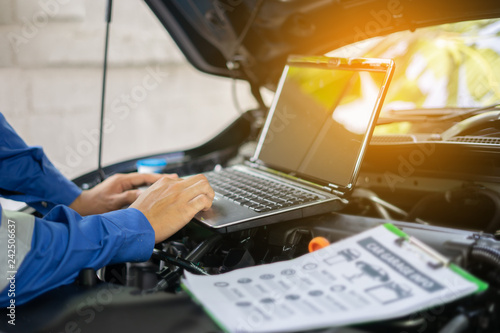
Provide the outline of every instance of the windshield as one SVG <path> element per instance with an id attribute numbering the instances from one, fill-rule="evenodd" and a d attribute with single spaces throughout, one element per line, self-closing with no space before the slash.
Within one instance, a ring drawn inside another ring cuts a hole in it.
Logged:
<path id="1" fill-rule="evenodd" d="M 396 64 L 396 70 L 384 106 L 384 111 L 438 108 L 478 108 L 500 103 L 500 20 L 481 20 L 449 24 L 419 29 L 413 32 L 406 31 L 372 39 L 344 47 L 329 54 L 337 56 L 349 57 L 358 56 L 364 57 L 393 58 Z"/>

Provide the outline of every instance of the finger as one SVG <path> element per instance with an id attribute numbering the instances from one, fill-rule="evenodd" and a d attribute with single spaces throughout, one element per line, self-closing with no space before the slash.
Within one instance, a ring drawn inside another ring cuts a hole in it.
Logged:
<path id="1" fill-rule="evenodd" d="M 126 174 L 122 176 L 121 180 L 121 184 L 124 190 L 128 190 L 143 185 L 151 184 L 157 181 L 163 177 L 165 175 L 159 174 L 151 174 L 133 173 L 129 173 L 131 174 Z"/>
<path id="2" fill-rule="evenodd" d="M 141 193 L 141 191 L 139 190 L 130 190 L 117 194 L 114 196 L 117 207 L 121 207 L 132 204 L 138 197 Z"/>
<path id="3" fill-rule="evenodd" d="M 185 198 L 189 201 L 201 194 L 205 195 L 213 200 L 214 195 L 215 195 L 213 190 L 210 185 L 206 177 L 200 177 L 198 181 L 192 184 L 184 190 L 183 194 Z"/>
<path id="4" fill-rule="evenodd" d="M 161 188 L 165 191 L 171 191 L 169 190 L 175 191 L 181 193 L 185 191 L 188 188 L 201 181 L 205 181 L 208 185 L 208 181 L 205 176 L 201 175 L 196 175 L 186 179 L 178 178 L 173 179 L 169 177 L 164 177 L 153 186 L 157 188 Z M 175 189 L 170 189 L 171 186 L 175 186 Z"/>
<path id="5" fill-rule="evenodd" d="M 191 186 L 201 181 L 204 181 L 208 183 L 208 180 L 204 175 L 200 174 L 196 174 L 198 175 L 191 176 L 188 178 L 181 179 L 186 188 Z"/>
<path id="6" fill-rule="evenodd" d="M 213 198 L 210 198 L 208 195 L 202 194 L 195 197 L 189 201 L 190 205 L 194 209 L 195 213 L 199 212 L 203 210 L 204 211 L 208 210 L 212 206 Z"/>

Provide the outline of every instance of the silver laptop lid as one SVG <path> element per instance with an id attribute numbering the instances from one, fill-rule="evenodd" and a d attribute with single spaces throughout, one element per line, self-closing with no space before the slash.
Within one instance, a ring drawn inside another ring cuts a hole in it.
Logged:
<path id="1" fill-rule="evenodd" d="M 277 171 L 281 174 L 289 177 L 301 179 L 323 186 L 327 186 L 335 192 L 341 195 L 351 190 L 356 180 L 363 157 L 394 70 L 393 60 L 381 59 L 351 59 L 322 57 L 306 57 L 290 56 L 281 78 L 272 104 L 252 161 L 265 168 Z"/>

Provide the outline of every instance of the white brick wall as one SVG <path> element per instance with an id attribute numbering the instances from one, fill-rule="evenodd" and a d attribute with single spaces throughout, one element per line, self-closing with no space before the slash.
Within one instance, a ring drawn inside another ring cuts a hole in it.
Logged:
<path id="1" fill-rule="evenodd" d="M 52 21 L 84 21 L 86 14 L 86 5 L 84 0 L 20 0 L 14 1 L 16 6 L 16 19 L 21 22 L 30 21 L 38 25 L 43 25 L 45 19 Z M 100 1 L 101 3 L 105 3 L 104 1 Z"/>
<path id="2" fill-rule="evenodd" d="M 5 36 L 8 31 L 4 26 L 0 25 L 0 33 L 2 37 L 1 39 L 0 37 L 0 68 L 13 66 L 13 53 L 12 48 L 11 48 L 7 38 L 3 38 L 3 36 Z M 0 12 L 2 12 L 1 8 Z"/>
<path id="3" fill-rule="evenodd" d="M 105 24 L 104 19 L 106 1 L 79 0 L 0 0 L 0 110 L 23 138 L 30 144 L 43 146 L 50 159 L 70 178 L 95 169 L 97 162 L 97 132 L 99 116 Z M 106 108 L 108 123 L 104 141 L 104 165 L 135 157 L 196 146 L 215 135 L 232 121 L 237 115 L 231 99 L 231 84 L 228 80 L 199 73 L 189 65 L 164 29 L 142 1 L 132 0 L 114 1 L 111 33 Z M 245 84 L 239 84 L 240 104 L 250 107 L 254 105 Z"/>
<path id="4" fill-rule="evenodd" d="M 13 7 L 14 9 L 14 1 L 12 0 L 0 0 L 0 24 L 8 24 L 12 22 L 14 14 Z"/>

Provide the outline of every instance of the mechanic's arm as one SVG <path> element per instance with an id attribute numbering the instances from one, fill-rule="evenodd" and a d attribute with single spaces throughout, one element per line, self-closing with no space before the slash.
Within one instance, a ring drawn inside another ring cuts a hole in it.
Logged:
<path id="1" fill-rule="evenodd" d="M 102 183 L 89 190 L 83 191 L 59 172 L 49 160 L 41 147 L 31 147 L 27 145 L 7 122 L 4 116 L 0 112 L 0 195 L 15 200 L 25 202 L 43 214 L 47 213 L 58 204 L 69 206 L 74 209 L 81 215 L 87 215 L 103 213 L 122 208 L 132 203 L 139 196 L 139 191 L 134 189 L 139 186 L 152 184 L 162 176 L 160 175 L 131 174 L 111 176 Z M 170 176 L 176 178 L 176 175 Z"/>
<path id="2" fill-rule="evenodd" d="M 140 195 L 130 208 L 103 214 L 82 217 L 73 210 L 63 206 L 58 206 L 42 219 L 23 214 L 3 211 L 0 229 L 0 235 L 8 235 L 8 224 L 16 224 L 16 267 L 10 270 L 7 255 L 7 240 L 1 240 L 4 255 L 0 256 L 0 275 L 16 269 L 15 283 L 16 289 L 15 294 L 16 304 L 21 304 L 55 287 L 73 282 L 81 269 L 90 267 L 96 269 L 114 263 L 132 261 L 144 261 L 150 258 L 155 242 L 164 240 L 188 223 L 197 212 L 209 208 L 213 199 L 214 193 L 205 177 L 198 175 L 185 180 L 163 177 Z M 0 283 L 0 307 L 9 303 L 7 276 Z"/>
<path id="3" fill-rule="evenodd" d="M 69 205 L 83 192 L 73 183 L 61 174 L 48 159 L 41 147 L 27 145 L 7 122 L 4 116 L 0 112 L 0 195 L 10 199 L 27 203 L 43 214 L 47 213 L 58 204 Z"/>

